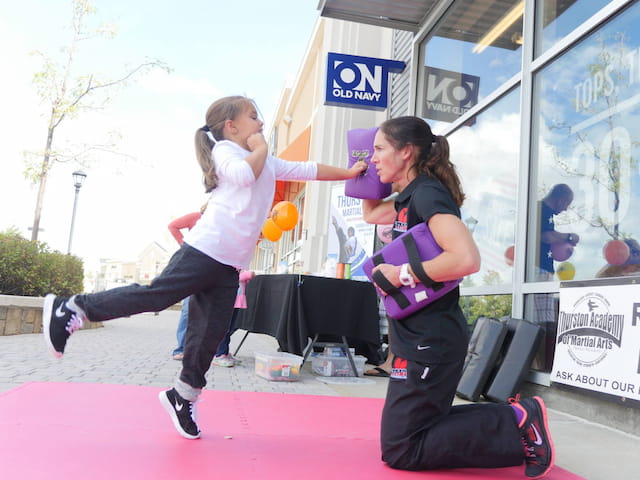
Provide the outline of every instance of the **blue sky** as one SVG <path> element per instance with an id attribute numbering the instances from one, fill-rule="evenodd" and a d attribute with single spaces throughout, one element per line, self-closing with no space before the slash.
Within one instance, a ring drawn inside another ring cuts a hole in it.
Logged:
<path id="1" fill-rule="evenodd" d="M 72 251 L 89 262 L 99 258 L 133 258 L 152 241 L 159 241 L 174 249 L 165 227 L 173 218 L 194 211 L 206 200 L 193 150 L 193 132 L 204 123 L 205 109 L 220 96 L 243 93 L 255 99 L 268 124 L 284 85 L 296 76 L 318 17 L 317 0 L 275 0 L 268 3 L 254 0 L 177 2 L 165 0 L 93 0 L 98 12 L 92 19 L 117 25 L 117 37 L 84 43 L 76 60 L 80 70 L 114 78 L 128 66 L 136 65 L 148 58 L 163 60 L 173 71 L 169 74 L 156 70 L 115 94 L 105 110 L 86 114 L 68 123 L 56 134 L 59 141 L 101 142 L 113 131 L 120 137 L 118 149 L 122 156 L 98 154 L 85 169 L 88 178 L 80 191 Z M 23 151 L 43 148 L 46 132 L 46 109 L 39 104 L 31 80 L 39 65 L 30 52 L 38 49 L 54 55 L 69 39 L 70 1 L 23 0 L 19 2 L 3 2 L 0 8 L 0 53 L 12 72 L 3 74 L 0 102 L 5 109 L 1 121 L 0 231 L 14 226 L 29 237 L 37 191 L 23 176 Z M 49 179 L 39 237 L 53 248 L 66 253 L 74 194 L 71 173 L 78 165 L 59 165 Z"/>

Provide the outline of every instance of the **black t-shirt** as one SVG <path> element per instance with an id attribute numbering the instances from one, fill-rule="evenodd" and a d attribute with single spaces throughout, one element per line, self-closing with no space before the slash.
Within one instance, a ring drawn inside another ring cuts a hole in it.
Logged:
<path id="1" fill-rule="evenodd" d="M 401 320 L 390 320 L 392 349 L 399 357 L 423 363 L 441 363 L 458 359 L 467 353 L 468 332 L 466 320 L 459 306 L 459 288 L 455 289 L 411 315 Z M 434 214 L 451 214 L 460 218 L 460 211 L 449 191 L 437 178 L 419 174 L 395 199 L 396 217 L 392 235 L 395 238 L 410 228 L 422 222 L 426 223 Z"/>

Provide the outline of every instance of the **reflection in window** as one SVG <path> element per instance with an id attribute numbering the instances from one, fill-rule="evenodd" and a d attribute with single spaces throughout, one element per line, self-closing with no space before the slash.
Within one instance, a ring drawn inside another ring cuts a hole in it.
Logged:
<path id="1" fill-rule="evenodd" d="M 423 60 L 423 68 L 419 73 L 419 99 L 418 114 L 429 121 L 436 133 L 463 114 L 518 72 L 521 66 L 522 18 L 525 3 L 521 0 L 475 0 L 455 2 L 431 35 L 421 46 L 421 56 Z"/>
<path id="2" fill-rule="evenodd" d="M 573 200 L 567 209 L 553 214 L 554 229 L 564 235 L 553 240 L 557 242 L 569 240 L 568 233 L 572 233 L 575 246 L 570 252 L 557 245 L 558 255 L 553 255 L 548 280 L 587 279 L 596 277 L 640 274 L 640 217 L 634 212 L 640 201 L 639 147 L 640 143 L 640 94 L 640 33 L 636 27 L 640 18 L 640 5 L 634 4 L 604 27 L 584 40 L 537 74 L 534 80 L 534 111 L 533 115 L 531 197 L 536 200 L 531 204 L 527 280 L 540 280 L 540 261 L 535 252 L 539 252 L 541 243 L 540 222 L 548 221 L 537 204 L 558 184 L 565 184 L 573 191 Z"/>
<path id="3" fill-rule="evenodd" d="M 539 56 L 580 25 L 598 11 L 611 2 L 606 0 L 540 0 L 536 2 L 536 32 L 535 55 Z"/>
<path id="4" fill-rule="evenodd" d="M 525 312 L 524 319 L 529 321 L 541 327 L 543 331 L 543 337 L 535 357 L 532 364 L 532 369 L 544 372 L 550 372 L 552 367 L 555 348 L 555 344 L 559 303 L 559 297 L 557 293 L 542 293 L 529 295 L 525 297 Z"/>
<path id="5" fill-rule="evenodd" d="M 463 126 L 447 137 L 450 145 L 451 159 L 459 173 L 466 198 L 461 210 L 462 218 L 472 232 L 481 254 L 481 271 L 465 278 L 464 286 L 497 285 L 511 284 L 512 280 L 514 245 L 517 168 L 520 147 L 519 138 L 520 123 L 519 106 L 519 89 L 515 89 Z"/>
<path id="6" fill-rule="evenodd" d="M 554 274 L 557 269 L 559 280 L 572 280 L 575 275 L 573 264 L 567 261 L 571 256 L 580 239 L 580 234 L 570 231 L 564 231 L 567 227 L 556 229 L 557 222 L 561 223 L 564 214 L 572 204 L 574 197 L 573 189 L 565 183 L 556 183 L 544 195 L 537 205 L 535 216 L 538 220 L 537 240 L 535 244 L 536 250 L 536 281 L 549 281 L 554 279 Z"/>

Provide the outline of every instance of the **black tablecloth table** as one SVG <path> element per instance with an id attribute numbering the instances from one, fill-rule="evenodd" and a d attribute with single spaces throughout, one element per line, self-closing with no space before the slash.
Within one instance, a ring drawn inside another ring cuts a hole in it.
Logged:
<path id="1" fill-rule="evenodd" d="M 317 338 L 316 335 L 354 339 L 370 344 L 379 345 L 379 316 L 376 291 L 371 283 L 351 280 L 290 274 L 275 274 L 273 275 L 259 275 L 249 282 L 246 287 L 247 309 L 241 310 L 236 321 L 236 327 L 250 332 L 267 334 L 276 338 L 282 351 L 302 356 L 309 343 L 309 339 Z"/>

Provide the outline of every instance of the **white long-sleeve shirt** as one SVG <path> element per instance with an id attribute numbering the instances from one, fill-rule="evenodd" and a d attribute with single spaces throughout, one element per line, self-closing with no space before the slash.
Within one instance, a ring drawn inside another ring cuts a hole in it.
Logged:
<path id="1" fill-rule="evenodd" d="M 221 263 L 243 269 L 248 269 L 255 247 L 264 223 L 268 216 L 274 197 L 276 180 L 315 180 L 317 176 L 317 166 L 315 162 L 292 162 L 268 155 L 263 169 L 259 177 L 255 178 L 252 168 L 244 159 L 251 153 L 232 141 L 225 140 L 216 143 L 212 151 L 218 177 L 218 186 L 212 191 L 205 211 L 201 218 L 185 237 L 184 242 Z"/>

